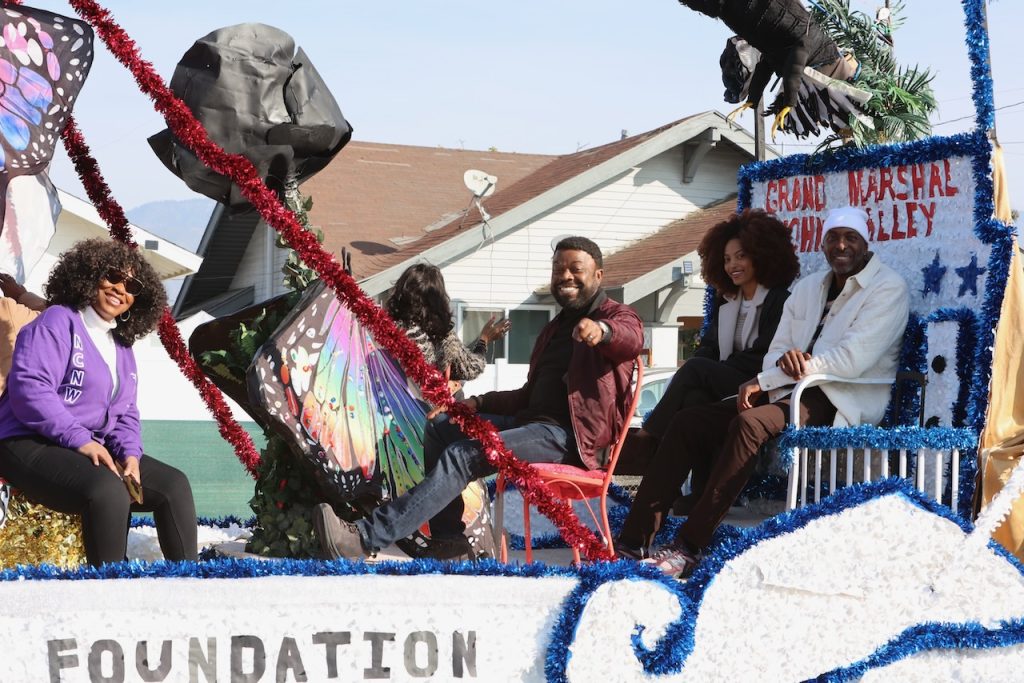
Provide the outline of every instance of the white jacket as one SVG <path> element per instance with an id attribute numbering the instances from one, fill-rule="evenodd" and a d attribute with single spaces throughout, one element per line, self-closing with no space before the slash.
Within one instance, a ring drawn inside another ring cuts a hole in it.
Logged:
<path id="1" fill-rule="evenodd" d="M 807 374 L 824 373 L 846 378 L 877 377 L 893 377 L 897 371 L 898 357 L 909 313 L 908 285 L 899 274 L 881 262 L 877 254 L 873 254 L 861 272 L 848 278 L 843 289 L 833 303 L 808 363 Z M 807 350 L 824 310 L 832 275 L 831 269 L 804 277 L 793 288 L 784 308 L 781 321 L 763 362 L 763 370 L 758 376 L 759 385 L 775 401 L 789 394 L 794 381 L 775 365 L 780 357 L 790 349 Z M 891 389 L 889 385 L 855 385 L 836 382 L 821 385 L 822 390 L 837 409 L 834 426 L 847 426 L 868 423 L 877 424 L 884 415 Z"/>

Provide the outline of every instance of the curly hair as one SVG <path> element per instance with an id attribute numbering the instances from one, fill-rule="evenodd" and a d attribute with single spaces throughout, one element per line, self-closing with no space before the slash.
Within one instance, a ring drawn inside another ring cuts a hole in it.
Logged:
<path id="1" fill-rule="evenodd" d="M 450 301 L 441 271 L 437 266 L 421 263 L 408 267 L 399 278 L 385 307 L 392 319 L 407 328 L 416 325 L 425 332 L 432 342 L 440 343 L 454 327 Z"/>
<path id="2" fill-rule="evenodd" d="M 713 226 L 704 236 L 697 250 L 701 260 L 701 275 L 705 282 L 714 287 L 718 294 L 735 294 L 738 288 L 725 273 L 724 254 L 726 244 L 732 239 L 739 239 L 744 252 L 752 261 L 757 282 L 767 288 L 788 287 L 799 274 L 800 268 L 794 245 L 790 238 L 790 232 L 783 223 L 763 210 L 747 209 Z"/>
<path id="3" fill-rule="evenodd" d="M 111 239 L 96 238 L 78 242 L 61 254 L 49 277 L 44 289 L 45 295 L 51 304 L 67 306 L 76 310 L 82 310 L 95 302 L 100 280 L 111 267 L 131 274 L 145 287 L 135 298 L 126 321 L 115 317 L 116 326 L 112 333 L 122 344 L 129 346 L 155 329 L 167 304 L 167 295 L 157 272 L 145 258 L 140 250 Z"/>

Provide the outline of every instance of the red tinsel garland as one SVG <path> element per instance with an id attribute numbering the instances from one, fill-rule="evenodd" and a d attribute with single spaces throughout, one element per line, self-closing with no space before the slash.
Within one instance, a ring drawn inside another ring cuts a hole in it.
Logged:
<path id="1" fill-rule="evenodd" d="M 237 423 L 226 404 L 219 389 L 208 380 L 186 349 L 184 341 L 169 309 L 165 308 L 158 329 L 158 335 L 171 358 L 175 360 L 182 372 L 198 390 L 208 409 L 215 418 L 222 437 L 231 444 L 240 460 L 252 476 L 256 478 L 260 457 L 250 435 Z M 131 235 L 128 221 L 121 206 L 114 198 L 73 118 L 69 117 L 61 136 L 68 154 L 73 163 L 89 198 L 108 227 L 112 236 L 134 248 L 138 247 Z"/>
<path id="2" fill-rule="evenodd" d="M 303 229 L 294 216 L 263 183 L 253 165 L 241 155 L 229 154 L 209 139 L 205 130 L 188 109 L 166 86 L 149 62 L 143 61 L 135 43 L 113 19 L 111 13 L 92 0 L 68 0 L 77 13 L 93 27 L 112 53 L 133 75 L 142 92 L 150 97 L 176 137 L 210 168 L 232 179 L 266 222 L 276 230 L 307 265 L 313 268 L 381 345 L 393 354 L 410 377 L 422 387 L 424 397 L 434 405 L 443 406 L 466 435 L 482 442 L 485 457 L 515 485 L 526 499 L 557 525 L 563 538 L 589 559 L 610 559 L 609 551 L 590 530 L 581 524 L 568 504 L 551 496 L 534 471 L 510 453 L 493 427 L 460 403 L 454 401 L 441 374 L 425 362 L 417 347 L 393 323 L 386 313 L 367 298 L 355 282 L 328 253 L 323 250 L 312 233 Z"/>

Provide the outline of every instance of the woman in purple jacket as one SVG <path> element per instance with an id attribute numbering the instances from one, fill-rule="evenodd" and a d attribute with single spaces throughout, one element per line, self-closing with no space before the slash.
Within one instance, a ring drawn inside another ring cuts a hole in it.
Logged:
<path id="1" fill-rule="evenodd" d="M 91 565 L 124 560 L 131 511 L 153 512 L 163 556 L 170 560 L 197 559 L 197 533 L 195 509 L 189 482 L 181 471 L 143 454 L 137 398 L 137 368 L 131 345 L 154 330 L 166 305 L 166 293 L 155 271 L 138 250 L 111 240 L 95 239 L 78 243 L 60 257 L 44 289 L 51 306 L 19 333 L 5 393 L 0 398 L 0 476 L 32 499 L 52 509 L 81 515 L 86 556 Z"/>

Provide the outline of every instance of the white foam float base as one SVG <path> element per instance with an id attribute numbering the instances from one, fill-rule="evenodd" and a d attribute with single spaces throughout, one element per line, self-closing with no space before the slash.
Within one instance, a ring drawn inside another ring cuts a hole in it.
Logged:
<path id="1" fill-rule="evenodd" d="M 800 681 L 876 659 L 860 671 L 871 681 L 1014 680 L 1024 668 L 1024 577 L 1019 567 L 989 547 L 965 544 L 965 533 L 956 523 L 925 509 L 902 492 L 895 491 L 819 517 L 794 530 L 767 537 L 725 563 L 717 573 L 681 586 L 622 565 L 618 574 L 599 566 L 580 574 L 538 570 L 539 577 L 432 574 L 411 575 L 277 576 L 226 579 L 166 578 L 82 580 L 17 580 L 0 582 L 0 680 L 123 681 L 348 681 L 382 679 L 401 681 L 544 681 L 546 660 L 555 662 L 548 672 L 569 681 L 714 680 Z M 925 626 L 990 629 L 991 642 L 972 640 L 942 650 L 940 640 L 906 641 L 909 631 Z M 669 663 L 646 674 L 633 643 L 637 632 L 641 649 L 655 650 Z M 343 564 L 324 564 L 324 573 L 351 569 Z M 569 619 L 570 629 L 555 630 L 559 619 Z M 582 580 L 596 586 L 579 593 Z"/>

